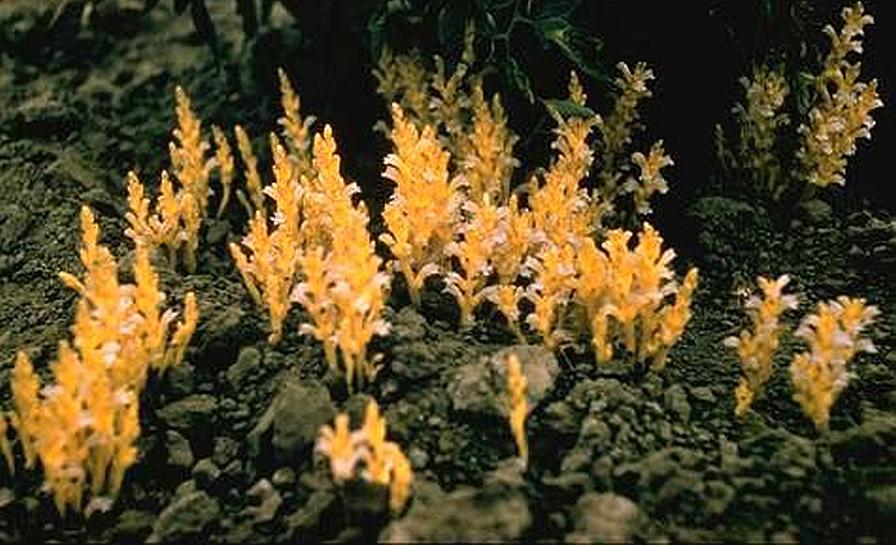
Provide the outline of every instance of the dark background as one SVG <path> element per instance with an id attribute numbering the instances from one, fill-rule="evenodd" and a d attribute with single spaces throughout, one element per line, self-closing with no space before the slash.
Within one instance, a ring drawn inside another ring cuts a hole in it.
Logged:
<path id="1" fill-rule="evenodd" d="M 752 64 L 782 54 L 794 57 L 802 40 L 809 46 L 802 61 L 815 62 L 827 51 L 828 40 L 820 30 L 826 24 L 841 27 L 840 10 L 849 3 L 841 1 L 765 0 L 583 0 L 572 22 L 604 43 L 598 61 L 609 78 L 616 77 L 615 63 L 646 61 L 655 72 L 654 96 L 641 107 L 647 129 L 638 147 L 646 149 L 651 141 L 662 138 L 676 165 L 668 172 L 671 192 L 655 202 L 660 222 L 680 216 L 696 195 L 710 190 L 719 175 L 714 159 L 714 126 L 732 122 L 731 107 L 744 97 L 737 78 L 750 73 Z M 373 171 L 388 147 L 381 137 L 371 135 L 370 126 L 389 115 L 375 91 L 360 4 L 349 2 L 331 3 L 332 12 L 323 14 L 313 11 L 322 4 L 292 0 L 297 9 L 296 23 L 312 45 L 296 56 L 277 46 L 282 59 L 262 55 L 271 66 L 255 63 L 260 72 L 272 74 L 274 65 L 289 66 L 308 108 L 335 125 L 345 157 L 367 157 L 368 168 L 358 167 L 357 176 L 369 197 L 382 196 Z M 873 141 L 860 141 L 858 153 L 850 159 L 846 188 L 830 187 L 821 195 L 840 207 L 896 208 L 896 192 L 892 191 L 887 156 L 894 140 L 892 87 L 895 73 L 890 55 L 896 22 L 892 0 L 867 0 L 864 7 L 877 20 L 866 32 L 863 80 L 877 78 L 885 107 L 874 112 Z M 520 177 L 533 165 L 544 165 L 549 158 L 550 125 L 537 125 L 545 111 L 493 79 L 490 91 L 503 91 L 512 126 L 522 139 L 516 155 L 525 161 Z M 573 65 L 557 51 L 523 35 L 511 43 L 538 97 L 562 97 L 567 75 Z M 388 40 L 397 48 L 419 47 L 427 54 L 445 51 L 437 42 L 435 29 L 424 26 L 394 29 Z M 608 82 L 585 78 L 590 104 L 602 113 L 610 108 Z M 769 18 L 763 10 L 767 3 L 786 10 Z M 798 21 L 787 16 L 786 7 L 800 4 Z"/>

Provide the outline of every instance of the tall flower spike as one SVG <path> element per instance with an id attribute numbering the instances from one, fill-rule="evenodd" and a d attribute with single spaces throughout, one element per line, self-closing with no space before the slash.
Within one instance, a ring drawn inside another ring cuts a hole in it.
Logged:
<path id="1" fill-rule="evenodd" d="M 253 150 L 250 138 L 246 132 L 240 125 L 236 125 L 234 130 L 241 158 L 244 165 L 244 173 L 248 195 L 248 200 L 243 196 L 244 206 L 247 206 L 250 216 L 254 216 L 254 211 L 264 211 L 264 199 L 261 179 L 258 168 L 258 162 Z"/>
<path id="2" fill-rule="evenodd" d="M 831 40 L 831 49 L 825 60 L 820 74 L 815 81 L 817 101 L 809 113 L 808 123 L 800 126 L 799 131 L 803 138 L 803 143 L 797 154 L 809 183 L 823 187 L 832 184 L 844 185 L 848 157 L 855 154 L 857 140 L 861 138 L 870 139 L 875 120 L 870 115 L 872 111 L 884 105 L 877 91 L 877 81 L 873 80 L 867 83 L 859 81 L 861 62 L 850 62 L 850 55 L 863 53 L 862 39 L 864 27 L 874 22 L 874 18 L 865 13 L 861 1 L 850 7 L 845 7 L 842 12 L 843 27 L 839 33 L 829 24 L 824 30 Z"/>
<path id="3" fill-rule="evenodd" d="M 312 141 L 310 133 L 310 128 L 315 120 L 315 116 L 308 116 L 303 119 L 301 115 L 301 104 L 299 96 L 295 91 L 286 73 L 282 68 L 278 68 L 278 76 L 280 84 L 282 110 L 284 115 L 278 121 L 288 139 L 299 176 L 313 177 L 313 168 L 311 162 L 311 149 Z"/>
<path id="4" fill-rule="evenodd" d="M 205 216 L 207 206 L 209 190 L 209 176 L 212 164 L 205 155 L 210 145 L 202 138 L 201 129 L 201 122 L 192 109 L 190 99 L 181 87 L 177 86 L 175 91 L 178 126 L 173 132 L 175 141 L 169 144 L 171 160 L 175 175 L 180 183 L 193 198 L 201 216 Z"/>

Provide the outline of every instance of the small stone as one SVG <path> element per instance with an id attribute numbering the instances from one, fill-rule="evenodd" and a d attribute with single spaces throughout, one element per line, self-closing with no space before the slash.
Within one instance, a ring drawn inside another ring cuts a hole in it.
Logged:
<path id="1" fill-rule="evenodd" d="M 176 488 L 174 493 L 176 497 L 180 497 L 188 495 L 198 491 L 197 483 L 193 479 L 189 479 L 180 483 Z"/>
<path id="2" fill-rule="evenodd" d="M 220 476 L 221 472 L 220 468 L 209 458 L 200 459 L 193 468 L 191 475 L 201 489 L 208 489 L 213 486 Z"/>
<path id="3" fill-rule="evenodd" d="M 4 487 L 0 489 L 0 509 L 2 509 L 13 502 L 15 498 L 15 494 L 8 488 Z"/>
<path id="4" fill-rule="evenodd" d="M 246 508 L 245 512 L 254 518 L 254 522 L 259 523 L 268 522 L 274 518 L 283 501 L 281 496 L 277 490 L 273 488 L 271 482 L 266 479 L 261 479 L 246 492 L 247 496 L 260 504 Z"/>
<path id="5" fill-rule="evenodd" d="M 714 403 L 716 399 L 715 395 L 709 387 L 705 386 L 691 388 L 690 393 L 692 397 L 696 400 L 707 403 Z"/>
<path id="6" fill-rule="evenodd" d="M 832 214 L 832 210 L 831 206 L 822 200 L 816 198 L 802 202 L 798 205 L 798 209 L 801 214 L 801 218 L 812 224 L 817 225 L 822 223 L 829 219 Z"/>
<path id="7" fill-rule="evenodd" d="M 195 427 L 211 425 L 217 403 L 215 397 L 207 394 L 195 394 L 169 404 L 159 410 L 158 414 L 169 427 L 181 431 L 188 430 Z"/>
<path id="8" fill-rule="evenodd" d="M 429 464 L 429 454 L 424 450 L 415 446 L 410 448 L 409 452 L 409 456 L 413 469 L 418 470 L 423 469 Z"/>
<path id="9" fill-rule="evenodd" d="M 197 536 L 203 532 L 216 519 L 221 511 L 217 501 L 204 492 L 200 491 L 177 498 L 161 512 L 153 527 L 153 531 L 147 542 L 152 543 L 170 542 Z"/>
<path id="10" fill-rule="evenodd" d="M 296 479 L 295 471 L 289 467 L 282 467 L 274 472 L 271 478 L 272 483 L 275 486 L 282 488 L 286 487 L 290 487 L 295 483 Z"/>
<path id="11" fill-rule="evenodd" d="M 883 520 L 887 520 L 891 521 L 896 520 L 896 485 L 884 485 L 870 490 L 867 494 L 869 500 Z"/>
<path id="12" fill-rule="evenodd" d="M 152 530 L 153 523 L 155 519 L 155 514 L 146 511 L 128 510 L 120 514 L 115 525 L 109 532 L 108 539 L 112 542 L 128 542 L 135 543 L 144 541 Z"/>
<path id="13" fill-rule="evenodd" d="M 179 397 L 186 396 L 192 393 L 195 389 L 194 372 L 194 367 L 187 362 L 183 362 L 170 368 L 165 375 L 165 378 L 170 392 L 173 397 Z"/>
<path id="14" fill-rule="evenodd" d="M 223 436 L 214 438 L 214 444 L 212 458 L 213 462 L 220 467 L 225 466 L 238 455 L 240 446 L 236 440 Z"/>
<path id="15" fill-rule="evenodd" d="M 690 404 L 688 402 L 687 394 L 683 386 L 679 384 L 675 384 L 666 390 L 664 397 L 664 401 L 665 407 L 682 421 L 686 423 L 689 421 L 691 410 Z"/>
<path id="16" fill-rule="evenodd" d="M 189 441 L 184 436 L 177 432 L 169 429 L 166 433 L 166 447 L 168 454 L 167 463 L 172 466 L 183 469 L 188 469 L 194 464 L 194 458 Z"/>
<path id="17" fill-rule="evenodd" d="M 288 526 L 293 533 L 293 538 L 301 540 L 302 537 L 314 531 L 321 525 L 322 521 L 327 519 L 337 509 L 337 497 L 332 491 L 326 490 L 318 490 L 313 493 L 303 507 L 287 517 L 286 521 Z"/>
<path id="18" fill-rule="evenodd" d="M 227 369 L 226 374 L 227 381 L 234 390 L 238 391 L 247 383 L 256 375 L 262 361 L 262 354 L 257 348 L 250 346 L 241 350 L 237 358 L 236 362 Z"/>

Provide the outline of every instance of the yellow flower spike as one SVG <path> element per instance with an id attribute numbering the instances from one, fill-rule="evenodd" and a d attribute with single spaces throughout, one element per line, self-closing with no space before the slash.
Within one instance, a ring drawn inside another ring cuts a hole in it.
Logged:
<path id="1" fill-rule="evenodd" d="M 212 125 L 213 138 L 215 143 L 215 152 L 216 162 L 219 174 L 219 180 L 222 187 L 222 192 L 216 216 L 220 217 L 229 202 L 235 170 L 235 161 L 231 147 L 226 135 L 220 127 Z"/>
<path id="2" fill-rule="evenodd" d="M 410 496 L 413 474 L 409 461 L 396 443 L 385 440 L 386 434 L 386 423 L 375 400 L 371 400 L 366 407 L 364 423 L 361 428 L 353 432 L 349 429 L 349 416 L 343 412 L 336 416 L 334 427 L 325 424 L 319 432 L 314 451 L 321 454 L 329 459 L 332 477 L 339 483 L 356 478 L 356 469 L 359 464 L 363 464 L 364 468 L 359 475 L 366 481 L 376 485 L 389 487 L 389 505 L 392 512 L 396 514 L 402 510 Z"/>
<path id="3" fill-rule="evenodd" d="M 387 445 L 387 457 L 389 458 L 392 469 L 392 474 L 390 486 L 390 508 L 393 514 L 399 514 L 406 504 L 411 494 L 411 488 L 413 481 L 413 473 L 410 462 L 397 444 L 390 442 Z"/>
<path id="4" fill-rule="evenodd" d="M 505 203 L 509 197 L 509 187 L 511 175 L 518 162 L 513 156 L 513 147 L 518 138 L 509 131 L 499 95 L 494 95 L 490 105 L 485 99 L 481 84 L 477 82 L 474 86 L 471 98 L 472 126 L 469 135 L 462 142 L 460 152 L 462 159 L 460 169 L 466 185 L 469 198 L 475 203 L 483 204 L 485 195 L 489 195 L 493 202 L 500 204 Z"/>
<path id="5" fill-rule="evenodd" d="M 736 349 L 742 366 L 743 376 L 735 394 L 736 407 L 735 411 L 738 416 L 743 416 L 749 408 L 753 400 L 760 395 L 765 385 L 774 372 L 773 357 L 779 345 L 779 338 L 784 329 L 780 324 L 780 319 L 784 312 L 796 309 L 798 304 L 795 296 L 783 292 L 790 280 L 789 275 L 783 275 L 775 280 L 758 277 L 758 283 L 763 293 L 763 299 L 753 296 L 745 303 L 753 325 L 753 331 L 743 330 L 738 337 L 729 337 L 724 340 L 725 346 Z"/>
<path id="6" fill-rule="evenodd" d="M 195 294 L 191 291 L 186 294 L 184 301 L 184 313 L 183 318 L 177 325 L 170 342 L 168 352 L 163 369 L 173 365 L 178 365 L 183 359 L 187 346 L 193 335 L 198 324 L 199 314 Z"/>
<path id="7" fill-rule="evenodd" d="M 841 296 L 837 300 L 819 303 L 816 312 L 805 317 L 796 332 L 796 336 L 801 338 L 809 345 L 809 350 L 796 355 L 792 361 L 790 369 L 794 391 L 794 398 L 819 431 L 828 429 L 830 411 L 840 394 L 846 387 L 851 376 L 848 370 L 848 364 L 859 351 L 873 353 L 877 350 L 869 339 L 861 337 L 863 329 L 872 323 L 878 312 L 876 307 L 866 305 L 864 300 Z"/>
<path id="8" fill-rule="evenodd" d="M 491 203 L 490 195 L 486 193 L 482 204 L 478 205 L 471 201 L 467 203 L 467 209 L 471 216 L 459 229 L 462 240 L 449 243 L 445 249 L 446 254 L 454 257 L 459 265 L 460 273 L 452 271 L 445 276 L 445 291 L 453 295 L 460 306 L 460 327 L 466 328 L 472 325 L 474 311 L 486 296 L 483 292 L 484 285 L 492 271 L 491 260 L 495 249 L 499 241 L 499 227 L 504 213 Z"/>
<path id="9" fill-rule="evenodd" d="M 135 244 L 147 246 L 151 248 L 157 244 L 157 235 L 150 221 L 150 200 L 145 195 L 145 189 L 135 172 L 129 171 L 127 175 L 127 186 L 129 211 L 125 217 L 130 226 L 125 231 L 125 235 L 133 240 Z"/>
<path id="10" fill-rule="evenodd" d="M 376 402 L 371 400 L 366 407 L 364 423 L 360 433 L 366 442 L 367 447 L 364 457 L 366 468 L 364 474 L 365 479 L 378 485 L 388 485 L 391 477 L 391 465 L 386 450 L 386 421 L 380 414 L 379 408 Z"/>
<path id="11" fill-rule="evenodd" d="M 392 108 L 393 126 L 391 133 L 394 151 L 383 160 L 386 166 L 383 177 L 395 183 L 396 187 L 391 199 L 386 205 L 383 216 L 388 230 L 380 239 L 390 248 L 397 263 L 393 268 L 402 272 L 405 277 L 412 303 L 419 308 L 420 302 L 420 290 L 427 277 L 437 273 L 439 265 L 444 261 L 444 250 L 452 238 L 459 213 L 460 194 L 458 181 L 450 179 L 448 169 L 450 154 L 443 149 L 432 129 L 426 126 L 421 132 L 406 118 L 403 109 L 395 103 Z"/>
<path id="12" fill-rule="evenodd" d="M 295 91 L 285 72 L 282 68 L 278 68 L 278 76 L 280 85 L 282 110 L 284 115 L 278 121 L 289 141 L 299 174 L 305 176 L 313 176 L 313 168 L 311 162 L 311 145 L 310 128 L 316 119 L 311 115 L 303 119 L 300 112 L 301 106 L 299 95 Z"/>
<path id="13" fill-rule="evenodd" d="M 190 192 L 188 192 L 182 195 L 181 208 L 181 212 L 183 223 L 183 229 L 181 233 L 181 238 L 184 244 L 184 264 L 189 273 L 195 272 L 196 266 L 196 256 L 199 244 L 199 230 L 202 217 L 201 206 Z"/>
<path id="14" fill-rule="evenodd" d="M 526 463 L 528 459 L 528 446 L 525 429 L 525 423 L 528 412 L 526 393 L 528 382 L 522 371 L 520 362 L 517 355 L 512 353 L 508 356 L 506 369 L 507 385 L 509 396 L 509 421 L 520 458 Z"/>
<path id="15" fill-rule="evenodd" d="M 526 298 L 524 287 L 502 284 L 492 286 L 487 287 L 482 290 L 483 296 L 495 305 L 499 312 L 505 317 L 508 327 L 521 344 L 526 344 L 526 339 L 520 328 L 520 313 L 519 306 L 521 301 Z"/>
<path id="16" fill-rule="evenodd" d="M 534 311 L 526 317 L 527 323 L 540 334 L 546 347 L 552 351 L 567 335 L 561 328 L 564 311 L 574 287 L 575 275 L 575 250 L 569 244 L 561 247 L 551 246 L 537 258 L 529 261 L 527 268 L 534 276 L 534 280 L 526 289 L 526 297 L 534 304 Z"/>
<path id="17" fill-rule="evenodd" d="M 662 140 L 658 140 L 651 148 L 647 156 L 639 152 L 632 153 L 631 161 L 641 170 L 636 183 L 633 179 L 631 184 L 627 185 L 626 189 L 633 193 L 636 214 L 651 214 L 650 200 L 655 193 L 665 194 L 668 190 L 668 184 L 662 173 L 663 168 L 674 165 L 672 158 L 665 153 Z"/>
<path id="18" fill-rule="evenodd" d="M 18 351 L 11 379 L 11 387 L 14 412 L 12 418 L 12 422 L 21 440 L 25 461 L 26 469 L 33 467 L 36 455 L 34 447 L 39 430 L 39 415 L 41 407 L 39 403 L 38 393 L 40 389 L 40 381 L 34 372 L 30 357 L 23 351 Z"/>
<path id="19" fill-rule="evenodd" d="M 201 122 L 192 109 L 190 99 L 181 87 L 177 86 L 175 90 L 176 100 L 176 110 L 178 125 L 173 134 L 176 141 L 169 144 L 171 159 L 175 175 L 187 192 L 191 194 L 201 216 L 205 216 L 209 190 L 208 184 L 211 164 L 205 155 L 210 145 L 202 139 L 201 128 Z"/>

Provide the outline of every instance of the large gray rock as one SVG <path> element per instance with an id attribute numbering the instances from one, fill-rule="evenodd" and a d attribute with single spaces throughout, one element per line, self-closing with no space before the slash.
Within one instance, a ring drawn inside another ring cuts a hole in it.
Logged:
<path id="1" fill-rule="evenodd" d="M 255 375 L 262 362 L 262 354 L 257 348 L 250 346 L 242 349 L 239 354 L 235 363 L 229 367 L 226 373 L 227 381 L 234 390 L 239 391 L 241 387 L 250 382 L 253 375 Z"/>
<path id="2" fill-rule="evenodd" d="M 580 498 L 575 507 L 575 530 L 566 536 L 566 542 L 623 543 L 632 542 L 638 534 L 639 529 L 643 526 L 645 519 L 637 505 L 628 498 L 616 494 L 591 492 L 585 494 Z"/>
<path id="3" fill-rule="evenodd" d="M 248 440 L 250 453 L 257 456 L 261 450 L 263 437 L 272 429 L 271 443 L 275 455 L 283 460 L 299 455 L 314 442 L 321 426 L 331 422 L 335 415 L 335 411 L 328 390 L 318 382 L 303 382 L 291 378 L 284 381 L 278 393 L 253 430 L 249 433 Z"/>
<path id="4" fill-rule="evenodd" d="M 413 503 L 405 516 L 395 520 L 385 528 L 378 538 L 385 542 L 508 542 L 520 540 L 532 524 L 532 517 L 526 497 L 522 490 L 523 482 L 517 460 L 509 460 L 487 476 L 482 488 L 462 486 L 447 494 L 436 485 L 422 480 L 415 483 Z"/>
<path id="5" fill-rule="evenodd" d="M 163 510 L 153 526 L 153 531 L 147 542 L 154 543 L 169 542 L 196 536 L 203 532 L 219 515 L 220 509 L 218 502 L 204 492 L 200 491 L 186 494 L 177 498 Z"/>
<path id="6" fill-rule="evenodd" d="M 464 411 L 502 418 L 507 416 L 508 406 L 507 401 L 508 397 L 506 373 L 506 362 L 510 353 L 516 353 L 528 382 L 527 391 L 528 409 L 530 413 L 552 388 L 560 372 L 559 366 L 554 354 L 541 346 L 517 345 L 500 350 L 489 357 L 485 357 L 475 362 L 466 364 L 457 369 L 456 373 L 447 388 L 455 410 Z"/>

